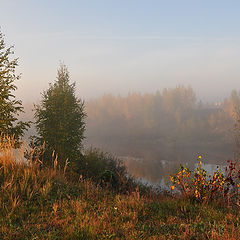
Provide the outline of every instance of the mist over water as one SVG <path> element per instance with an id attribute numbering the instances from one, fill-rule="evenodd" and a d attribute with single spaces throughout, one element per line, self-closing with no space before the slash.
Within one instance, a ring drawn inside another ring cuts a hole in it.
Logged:
<path id="1" fill-rule="evenodd" d="M 233 91 L 230 96 L 223 101 L 211 104 L 203 102 L 197 99 L 194 89 L 181 85 L 174 88 L 164 89 L 164 90 L 146 94 L 136 93 L 131 93 L 124 97 L 109 94 L 98 98 L 87 101 L 85 110 L 87 114 L 85 140 L 84 142 L 85 148 L 94 147 L 98 148 L 105 152 L 108 152 L 122 159 L 127 168 L 129 174 L 142 181 L 147 184 L 158 185 L 165 189 L 169 184 L 169 175 L 175 173 L 181 164 L 186 165 L 191 169 L 194 169 L 198 156 L 202 155 L 206 167 L 212 172 L 217 165 L 224 166 L 228 159 L 234 159 L 239 135 L 239 128 L 234 125 L 239 117 L 236 110 L 240 107 L 240 96 L 237 91 Z M 28 104 L 25 109 L 27 113 L 24 117 L 28 120 L 33 119 L 33 104 Z M 26 133 L 26 138 L 35 134 L 34 126 Z"/>
<path id="2" fill-rule="evenodd" d="M 143 153 L 144 149 L 136 145 L 133 152 L 129 150 L 125 149 L 118 149 L 117 141 L 115 146 L 98 142 L 94 144 L 90 144 L 87 146 L 96 146 L 105 151 L 113 154 L 118 156 L 123 162 L 126 166 L 129 173 L 131 175 L 145 184 L 163 188 L 164 189 L 168 189 L 170 182 L 169 175 L 176 173 L 180 166 L 181 165 L 185 165 L 193 171 L 196 167 L 197 160 L 199 155 L 202 155 L 204 164 L 203 167 L 211 174 L 215 171 L 217 167 L 223 168 L 227 163 L 227 159 L 234 159 L 234 149 L 232 146 L 228 146 L 223 149 L 208 149 L 207 151 L 202 148 L 198 147 L 193 148 L 189 147 L 184 149 L 179 148 L 177 149 L 168 148 L 170 149 L 162 149 L 164 152 L 169 151 L 169 154 L 163 156 L 163 152 L 162 154 L 160 145 L 158 149 L 147 149 Z"/>
<path id="3" fill-rule="evenodd" d="M 180 164 L 186 164 L 190 169 L 194 169 L 199 155 L 203 155 L 203 162 L 211 173 L 217 165 L 224 166 L 227 160 L 235 158 L 236 146 L 236 142 L 238 139 L 238 129 L 234 129 L 234 125 L 238 116 L 235 111 L 239 107 L 240 100 L 239 93 L 233 91 L 230 97 L 221 102 L 213 104 L 207 104 L 197 100 L 194 90 L 191 87 L 180 86 L 149 94 L 132 93 L 126 97 L 114 96 L 109 94 L 97 99 L 87 102 L 86 109 L 88 114 L 87 123 L 86 139 L 85 144 L 88 146 L 94 146 L 118 156 L 124 161 L 130 174 L 151 184 L 159 184 L 163 187 L 169 185 L 169 175 L 175 173 Z"/>

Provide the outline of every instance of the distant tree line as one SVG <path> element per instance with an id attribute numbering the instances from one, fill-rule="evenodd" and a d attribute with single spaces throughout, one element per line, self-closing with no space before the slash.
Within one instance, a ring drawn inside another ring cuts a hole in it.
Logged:
<path id="1" fill-rule="evenodd" d="M 233 90 L 230 97 L 221 103 L 211 104 L 205 104 L 197 100 L 196 95 L 192 88 L 181 85 L 175 88 L 167 89 L 150 94 L 132 93 L 127 95 L 126 97 L 116 96 L 109 94 L 97 99 L 89 101 L 86 106 L 86 110 L 88 114 L 87 125 L 87 136 L 90 142 L 96 143 L 101 146 L 112 146 L 117 145 L 119 150 L 123 146 L 130 149 L 129 153 L 137 144 L 139 149 L 144 148 L 144 150 L 155 148 L 161 149 L 160 153 L 167 150 L 172 151 L 178 147 L 193 147 L 196 149 L 202 146 L 207 148 L 216 147 L 220 149 L 233 144 L 234 133 L 233 126 L 236 121 L 238 114 L 236 110 L 240 104 L 240 94 Z"/>

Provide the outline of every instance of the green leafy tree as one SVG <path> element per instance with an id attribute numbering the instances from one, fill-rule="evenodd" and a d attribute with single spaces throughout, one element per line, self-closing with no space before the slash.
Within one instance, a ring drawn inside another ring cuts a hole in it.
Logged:
<path id="1" fill-rule="evenodd" d="M 51 84 L 47 91 L 42 94 L 43 98 L 40 104 L 35 106 L 35 112 L 36 128 L 38 135 L 36 138 L 36 142 L 38 146 L 45 143 L 45 153 L 44 160 L 50 165 L 52 160 L 51 155 L 54 150 L 58 156 L 58 161 L 62 167 L 65 163 L 66 159 L 68 159 L 73 168 L 78 163 L 79 157 L 81 154 L 82 142 L 84 138 L 85 123 L 84 120 L 86 116 L 84 109 L 84 102 L 75 96 L 75 83 L 70 84 L 69 72 L 65 65 L 61 64 L 57 75 L 57 79 L 54 84 Z"/>
<path id="2" fill-rule="evenodd" d="M 21 137 L 26 129 L 28 128 L 30 123 L 28 122 L 19 121 L 18 118 L 19 114 L 23 111 L 22 103 L 20 100 L 16 100 L 15 96 L 13 93 L 17 88 L 14 82 L 20 78 L 20 75 L 16 75 L 15 69 L 18 65 L 18 58 L 11 59 L 11 55 L 14 54 L 13 50 L 13 46 L 7 47 L 5 43 L 3 34 L 0 31 L 0 130 L 1 136 L 4 135 L 14 136 L 16 140 L 19 140 L 19 137 Z"/>

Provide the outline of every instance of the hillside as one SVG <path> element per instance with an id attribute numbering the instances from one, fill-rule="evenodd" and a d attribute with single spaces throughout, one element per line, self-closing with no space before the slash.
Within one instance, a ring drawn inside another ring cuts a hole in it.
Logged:
<path id="1" fill-rule="evenodd" d="M 119 192 L 107 187 L 102 187 L 91 180 L 80 177 L 76 180 L 67 170 L 59 169 L 56 160 L 53 167 L 46 168 L 36 163 L 31 162 L 15 161 L 9 144 L 1 142 L 2 151 L 0 159 L 0 239 L 30 239 L 127 239 L 239 239 L 240 235 L 239 226 L 240 222 L 238 209 L 222 207 L 216 203 L 203 204 L 166 193 L 154 193 L 149 190 L 144 192 L 136 188 L 124 193 Z"/>

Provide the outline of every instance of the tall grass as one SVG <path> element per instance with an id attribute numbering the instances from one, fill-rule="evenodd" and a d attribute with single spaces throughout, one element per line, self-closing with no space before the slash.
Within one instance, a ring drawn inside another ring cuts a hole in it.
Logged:
<path id="1" fill-rule="evenodd" d="M 123 194 L 101 186 L 88 179 L 79 178 L 79 181 L 72 181 L 70 175 L 64 173 L 64 169 L 59 169 L 56 158 L 54 156 L 52 167 L 43 167 L 40 162 L 15 159 L 13 147 L 15 142 L 10 138 L 5 138 L 0 141 L 1 154 L 0 159 L 0 239 L 126 239 L 240 239 L 239 220 L 238 209 L 226 209 L 213 204 L 203 205 L 185 198 L 149 193 L 141 194 L 138 188 L 129 193 Z"/>

